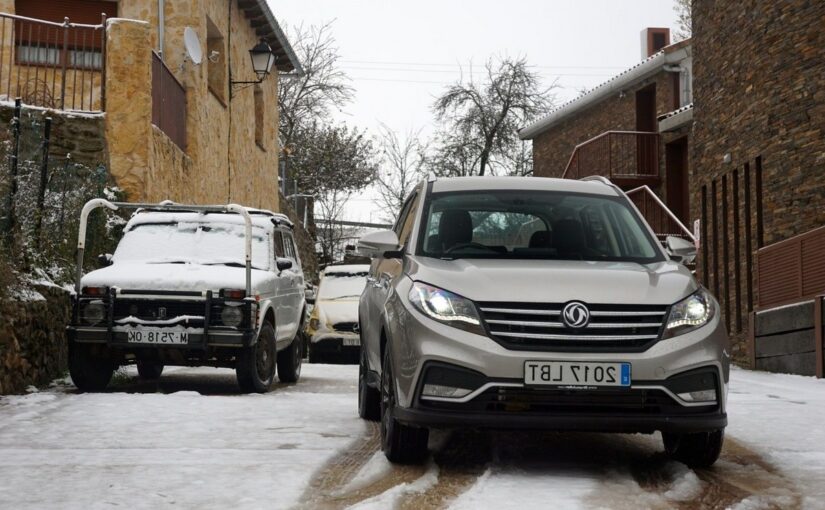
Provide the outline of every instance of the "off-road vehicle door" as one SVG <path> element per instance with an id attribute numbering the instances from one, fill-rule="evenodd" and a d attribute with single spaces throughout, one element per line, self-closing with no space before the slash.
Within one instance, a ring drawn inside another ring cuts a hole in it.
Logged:
<path id="1" fill-rule="evenodd" d="M 283 280 L 284 302 L 286 309 L 285 314 L 281 320 L 284 324 L 288 338 L 292 338 L 295 334 L 300 324 L 302 307 L 302 302 L 304 283 L 300 260 L 294 241 L 292 233 L 285 230 L 274 233 L 281 236 L 284 253 L 282 257 L 288 260 L 292 263 L 291 267 L 281 271 L 279 279 Z"/>

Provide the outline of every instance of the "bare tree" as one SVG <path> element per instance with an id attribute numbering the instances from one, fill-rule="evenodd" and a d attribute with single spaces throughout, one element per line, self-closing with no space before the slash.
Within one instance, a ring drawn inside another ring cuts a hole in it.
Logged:
<path id="1" fill-rule="evenodd" d="M 283 146 L 292 147 L 296 131 L 306 125 L 321 119 L 328 120 L 331 110 L 341 108 L 352 100 L 354 92 L 345 73 L 338 67 L 339 55 L 337 44 L 331 32 L 332 21 L 323 25 L 306 27 L 300 25 L 290 30 L 290 39 L 305 73 L 299 77 L 283 79 L 279 84 L 278 106 L 280 113 L 279 133 Z"/>
<path id="2" fill-rule="evenodd" d="M 375 183 L 379 196 L 377 203 L 383 207 L 386 218 L 394 218 L 400 210 L 406 198 L 424 175 L 424 167 L 426 146 L 420 141 L 420 131 L 410 130 L 401 138 L 383 123 L 380 128 L 378 141 L 382 151 L 382 158 L 381 167 L 376 175 Z"/>
<path id="3" fill-rule="evenodd" d="M 540 88 L 540 74 L 531 71 L 525 59 L 489 59 L 485 65 L 485 77 L 481 83 L 475 80 L 471 71 L 467 80 L 461 79 L 450 87 L 434 103 L 433 109 L 439 121 L 445 123 L 443 132 L 449 133 L 449 140 L 443 145 L 447 153 L 469 156 L 470 170 L 463 170 L 475 175 L 484 175 L 507 163 L 505 155 L 518 145 L 517 130 L 548 110 L 552 102 L 551 92 L 555 84 L 546 89 Z"/>
<path id="4" fill-rule="evenodd" d="M 692 33 L 692 17 L 691 0 L 675 0 L 674 10 L 677 15 L 678 28 L 674 35 L 675 40 L 680 41 L 691 37 Z"/>

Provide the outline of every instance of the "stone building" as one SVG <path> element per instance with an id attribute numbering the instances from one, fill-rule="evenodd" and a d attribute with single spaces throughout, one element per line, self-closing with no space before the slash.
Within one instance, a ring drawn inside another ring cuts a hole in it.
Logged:
<path id="1" fill-rule="evenodd" d="M 749 338 L 746 351 L 754 367 L 765 369 L 823 376 L 822 296 L 825 292 L 825 88 L 825 3 L 804 0 L 725 2 L 693 0 L 694 96 L 695 107 L 691 156 L 691 218 L 702 218 L 699 272 L 704 283 L 721 299 L 729 331 L 738 339 Z M 733 345 L 744 351 L 744 342 Z"/>
<path id="2" fill-rule="evenodd" d="M 131 201 L 157 201 L 165 199 L 198 203 L 239 203 L 279 211 L 278 184 L 278 78 L 284 74 L 300 72 L 300 65 L 265 0 L 133 0 L 127 1 L 87 0 L 0 0 L 0 12 L 53 22 L 45 23 L 4 16 L 0 32 L 0 95 L 8 99 L 20 96 L 29 105 L 100 114 L 105 140 L 104 163 L 115 182 Z M 259 81 L 249 53 L 261 40 L 269 46 L 275 61 L 270 73 Z M 189 52 L 184 39 L 189 32 Z"/>
<path id="3" fill-rule="evenodd" d="M 520 138 L 533 140 L 534 176 L 577 178 L 590 175 L 605 175 L 629 193 L 658 234 L 691 237 L 688 187 L 689 137 L 692 115 L 692 52 L 690 40 L 670 44 L 669 28 L 649 28 L 642 31 L 642 62 L 558 108 L 520 131 Z M 665 203 L 680 222 L 671 219 L 656 197 Z"/>

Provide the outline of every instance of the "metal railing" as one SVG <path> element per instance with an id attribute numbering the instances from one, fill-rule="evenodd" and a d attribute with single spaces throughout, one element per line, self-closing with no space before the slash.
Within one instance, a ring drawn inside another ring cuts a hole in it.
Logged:
<path id="1" fill-rule="evenodd" d="M 152 123 L 167 135 L 182 150 L 186 150 L 186 92 L 184 87 L 175 77 L 171 71 L 157 54 L 153 52 L 152 65 Z"/>
<path id="2" fill-rule="evenodd" d="M 650 132 L 624 131 L 608 131 L 576 146 L 561 178 L 577 179 L 591 175 L 600 175 L 615 180 L 625 178 L 659 177 L 659 134 Z"/>
<path id="3" fill-rule="evenodd" d="M 821 227 L 788 239 L 764 247 L 758 250 L 755 255 L 757 296 L 756 309 L 763 309 L 812 299 L 825 291 L 825 227 Z"/>
<path id="4" fill-rule="evenodd" d="M 651 227 L 659 240 L 663 243 L 668 236 L 684 237 L 695 244 L 696 240 L 693 234 L 664 203 L 648 186 L 644 185 L 628 191 L 625 193 L 631 200 Z"/>
<path id="5" fill-rule="evenodd" d="M 105 111 L 105 78 L 106 36 L 105 29 L 106 15 L 102 14 L 101 25 L 75 24 L 65 18 L 63 24 L 4 13 L 0 13 L 0 96 L 8 100 L 20 97 L 25 104 L 62 110 Z"/>

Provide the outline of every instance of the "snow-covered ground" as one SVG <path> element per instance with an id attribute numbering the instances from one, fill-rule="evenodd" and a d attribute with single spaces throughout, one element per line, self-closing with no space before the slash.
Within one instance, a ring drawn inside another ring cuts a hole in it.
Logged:
<path id="1" fill-rule="evenodd" d="M 501 433 L 434 434 L 430 445 L 436 452 L 428 466 L 394 468 L 378 452 L 377 426 L 356 418 L 356 366 L 305 365 L 301 383 L 278 387 L 266 395 L 239 395 L 232 371 L 212 369 L 171 369 L 157 384 L 122 378 L 111 393 L 77 395 L 69 384 L 60 382 L 50 389 L 25 395 L 0 398 L 0 508 L 289 508 L 480 508 L 629 509 L 650 508 L 825 509 L 825 381 L 802 377 L 733 370 L 730 391 L 728 440 L 722 457 L 713 469 L 695 472 L 662 456 L 659 436 Z"/>

